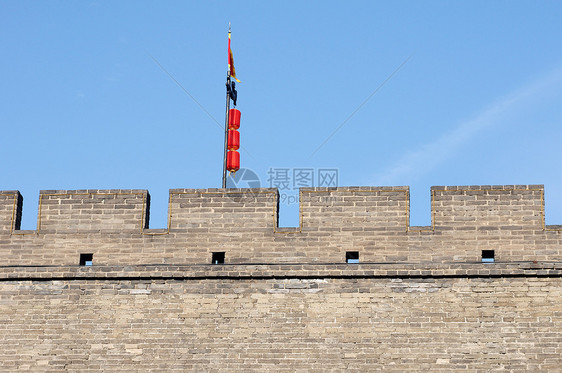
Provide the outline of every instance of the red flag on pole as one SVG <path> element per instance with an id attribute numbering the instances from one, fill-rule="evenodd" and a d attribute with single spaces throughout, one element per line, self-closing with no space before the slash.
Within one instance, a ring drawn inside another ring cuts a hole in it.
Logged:
<path id="1" fill-rule="evenodd" d="M 239 84 L 241 82 L 237 79 L 234 64 L 233 55 L 230 44 L 231 42 L 231 33 L 229 29 L 228 38 L 228 67 L 230 72 L 230 76 L 234 78 Z"/>

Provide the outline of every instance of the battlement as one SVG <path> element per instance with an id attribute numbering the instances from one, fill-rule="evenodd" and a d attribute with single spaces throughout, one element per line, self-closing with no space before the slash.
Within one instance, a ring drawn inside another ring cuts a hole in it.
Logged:
<path id="1" fill-rule="evenodd" d="M 463 229 L 518 226 L 544 229 L 544 187 L 540 185 L 510 185 L 506 186 L 436 186 L 431 188 L 432 223 L 431 228 L 463 227 Z M 150 196 L 147 190 L 47 190 L 40 192 L 37 233 L 131 232 L 147 233 L 150 211 Z M 409 229 L 409 187 L 340 187 L 335 188 L 300 189 L 300 227 L 308 230 L 318 228 L 349 227 L 354 224 L 361 224 L 364 228 L 395 229 Z M 277 230 L 278 192 L 273 188 L 249 189 L 170 189 L 168 231 L 190 230 L 212 226 L 226 228 L 269 228 Z M 23 198 L 18 191 L 0 191 L 0 232 L 18 233 L 21 220 Z"/>
<path id="2" fill-rule="evenodd" d="M 73 264 L 80 251 L 95 253 L 96 262 L 110 264 L 205 263 L 213 252 L 225 252 L 226 263 L 281 262 L 341 262 L 347 251 L 359 251 L 362 260 L 373 262 L 479 261 L 482 250 L 496 250 L 500 260 L 561 260 L 561 226 L 546 226 L 544 216 L 544 187 L 540 185 L 507 185 L 503 186 L 439 186 L 431 188 L 431 227 L 409 227 L 409 187 L 347 187 L 300 189 L 300 225 L 294 228 L 278 228 L 278 190 L 271 188 L 241 189 L 172 189 L 169 196 L 168 225 L 165 229 L 149 229 L 150 196 L 147 190 L 49 190 L 40 192 L 37 231 L 20 231 L 23 198 L 18 191 L 0 191 L 0 259 L 11 264 Z"/>

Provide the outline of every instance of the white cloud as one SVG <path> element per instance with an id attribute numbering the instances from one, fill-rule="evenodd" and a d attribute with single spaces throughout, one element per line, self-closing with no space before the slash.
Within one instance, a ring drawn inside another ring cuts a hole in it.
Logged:
<path id="1" fill-rule="evenodd" d="M 562 83 L 562 69 L 558 69 L 512 93 L 498 100 L 488 108 L 479 113 L 472 119 L 464 122 L 431 142 L 421 145 L 416 149 L 405 153 L 395 162 L 375 177 L 375 182 L 371 185 L 393 185 L 397 183 L 403 183 L 406 176 L 410 181 L 430 171 L 445 160 L 460 147 L 468 142 L 484 129 L 500 123 L 517 109 L 533 100 L 538 96 L 548 93 L 548 88 L 554 87 Z"/>

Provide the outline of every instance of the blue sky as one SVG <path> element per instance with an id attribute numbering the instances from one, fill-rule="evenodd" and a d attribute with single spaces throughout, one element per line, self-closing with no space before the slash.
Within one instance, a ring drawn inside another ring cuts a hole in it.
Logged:
<path id="1" fill-rule="evenodd" d="M 321 169 L 337 169 L 339 186 L 410 185 L 412 197 L 411 225 L 430 224 L 429 187 L 435 185 L 510 184 L 545 184 L 547 224 L 562 224 L 562 105 L 562 1 L 347 1 L 224 2 L 149 1 L 1 1 L 0 6 L 1 86 L 0 95 L 1 157 L 0 190 L 20 190 L 24 197 L 23 229 L 35 229 L 39 189 L 148 188 L 152 196 L 151 228 L 165 227 L 169 188 L 208 188 L 221 186 L 228 22 L 232 22 L 232 45 L 238 77 L 238 107 L 241 111 L 242 167 L 254 170 L 266 188 L 279 179 L 268 180 L 268 171 L 311 169 L 316 173 Z M 298 225 L 297 206 L 291 178 L 281 215 L 281 225 Z"/>

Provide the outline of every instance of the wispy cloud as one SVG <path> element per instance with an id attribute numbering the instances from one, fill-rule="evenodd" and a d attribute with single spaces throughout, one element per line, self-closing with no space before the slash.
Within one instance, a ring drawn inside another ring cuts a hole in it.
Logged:
<path id="1" fill-rule="evenodd" d="M 472 119 L 463 122 L 451 130 L 445 133 L 433 141 L 421 145 L 416 149 L 405 153 L 381 173 L 375 176 L 374 185 L 385 185 L 403 182 L 406 177 L 410 180 L 422 176 L 433 169 L 458 149 L 470 141 L 479 133 L 485 129 L 503 122 L 506 117 L 512 115 L 514 111 L 548 91 L 548 88 L 562 84 L 562 69 L 558 69 L 499 99 Z"/>

